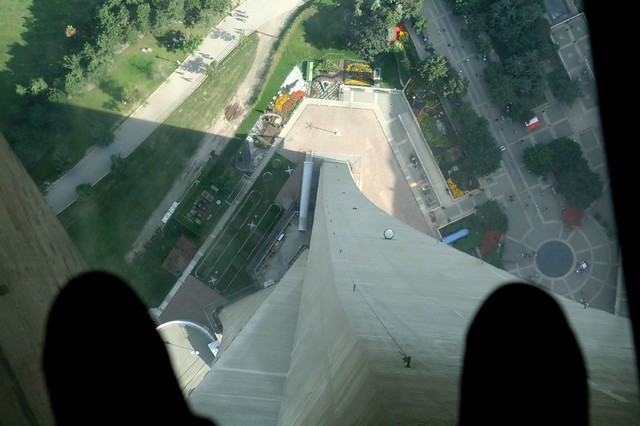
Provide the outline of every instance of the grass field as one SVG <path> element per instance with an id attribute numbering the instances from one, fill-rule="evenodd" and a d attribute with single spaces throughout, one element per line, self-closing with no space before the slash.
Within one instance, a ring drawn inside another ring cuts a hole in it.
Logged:
<path id="1" fill-rule="evenodd" d="M 275 204 L 269 204 L 263 200 L 263 194 L 257 191 L 252 191 L 222 232 L 216 239 L 194 273 L 196 277 L 205 282 L 210 282 L 219 293 L 224 293 L 240 271 L 248 262 L 254 252 L 258 249 L 271 228 L 277 221 L 283 209 Z M 211 278 L 215 278 L 215 283 L 211 282 Z"/>
<path id="2" fill-rule="evenodd" d="M 73 46 L 73 42 L 66 37 L 64 30 L 67 24 L 81 25 L 90 20 L 93 9 L 102 0 L 54 0 L 45 2 L 29 0 L 0 0 L 0 17 L 2 24 L 0 28 L 0 88 L 2 92 L 0 99 L 7 99 L 4 95 L 15 92 L 15 84 L 36 76 L 51 77 L 61 69 L 61 59 L 69 48 Z"/>
<path id="3" fill-rule="evenodd" d="M 200 175 L 188 190 L 173 217 L 185 227 L 204 237 L 213 229 L 225 212 L 232 191 L 244 176 L 233 164 L 237 150 L 234 144 L 229 144 L 217 159 L 207 163 Z M 198 219 L 190 216 L 192 209 L 198 209 L 205 216 Z M 203 200 L 202 195 L 205 190 L 215 198 L 211 201 Z M 221 201 L 220 206 L 217 202 Z"/>
<path id="4" fill-rule="evenodd" d="M 285 170 L 289 167 L 296 166 L 291 161 L 276 153 L 255 182 L 219 235 L 215 239 L 205 255 L 201 260 L 194 271 L 196 277 L 212 286 L 223 295 L 234 293 L 251 285 L 252 282 L 245 269 L 256 252 L 262 245 L 284 212 L 281 206 L 274 203 L 275 198 L 290 176 Z"/>
<path id="5" fill-rule="evenodd" d="M 67 1 L 55 0 L 48 2 L 28 0 L 0 0 L 0 86 L 0 128 L 30 173 L 42 153 L 55 145 L 65 146 L 57 151 L 66 157 L 72 153 L 80 156 L 86 150 L 86 146 L 78 147 L 79 137 L 59 138 L 57 134 L 71 131 L 75 120 L 71 110 L 45 100 L 39 99 L 32 104 L 16 94 L 17 85 L 28 87 L 31 80 L 37 78 L 43 78 L 51 88 L 63 72 L 62 60 L 69 50 L 75 46 L 74 41 L 65 37 L 65 28 L 68 23 L 81 26 L 90 21 L 93 9 L 101 0 L 71 0 Z M 88 132 L 88 120 L 76 120 L 84 125 L 84 142 L 86 143 Z M 16 140 L 25 140 L 20 149 L 16 149 Z M 46 170 L 53 171 L 50 176 L 58 173 L 53 165 Z M 41 161 L 52 163 L 52 156 L 48 156 Z M 38 185 L 43 181 L 32 176 Z M 33 161 L 26 162 L 27 157 Z"/>
<path id="6" fill-rule="evenodd" d="M 41 77 L 52 88 L 62 89 L 64 78 L 63 59 L 65 55 L 80 50 L 88 37 L 94 19 L 95 7 L 104 2 L 100 0 L 78 0 L 41 2 L 10 0 L 0 0 L 0 112 L 0 127 L 38 186 L 53 181 L 84 156 L 87 150 L 104 138 L 112 128 L 140 105 L 176 69 L 176 60 L 184 60 L 188 53 L 166 48 L 162 42 L 149 34 L 122 48 L 113 65 L 108 81 L 96 86 L 89 85 L 85 94 L 70 98 L 59 93 L 55 96 L 21 97 L 16 95 L 16 85 L 28 87 L 32 79 Z M 188 28 L 183 23 L 175 23 L 172 29 L 190 35 L 205 36 L 209 29 L 196 27 Z M 65 29 L 68 24 L 78 29 L 78 35 L 66 38 Z M 125 92 L 130 100 L 124 105 L 122 98 Z M 151 53 L 142 53 L 144 47 L 153 49 Z"/>
<path id="7" fill-rule="evenodd" d="M 254 35 L 246 39 L 245 44 L 219 66 L 219 71 L 207 80 L 138 148 L 125 161 L 126 169 L 123 175 L 110 174 L 97 184 L 92 195 L 86 199 L 79 200 L 63 211 L 58 217 L 91 267 L 117 273 L 128 280 L 149 306 L 158 306 L 176 278 L 161 269 L 161 263 L 179 237 L 180 232 L 192 234 L 189 230 L 172 222 L 172 227 L 182 230 L 155 240 L 148 256 L 138 256 L 133 264 L 126 264 L 124 258 L 150 215 L 158 206 L 202 140 L 205 130 L 222 111 L 244 77 L 255 55 L 258 40 Z"/>

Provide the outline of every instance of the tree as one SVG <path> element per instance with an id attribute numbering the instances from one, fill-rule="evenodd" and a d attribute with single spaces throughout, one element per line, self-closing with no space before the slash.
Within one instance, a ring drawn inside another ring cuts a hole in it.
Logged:
<path id="1" fill-rule="evenodd" d="M 184 4 L 185 14 L 186 15 L 185 19 L 188 26 L 190 26 L 196 23 L 200 14 L 201 10 L 203 6 L 202 2 L 199 0 L 185 0 Z"/>
<path id="2" fill-rule="evenodd" d="M 23 97 L 27 95 L 28 93 L 28 89 L 24 86 L 20 84 L 16 84 L 15 89 L 16 87 L 16 94 L 21 97 Z"/>
<path id="3" fill-rule="evenodd" d="M 460 147 L 466 155 L 466 163 L 465 167 L 470 171 L 471 175 L 476 177 L 488 175 L 498 169 L 502 160 L 501 153 L 494 139 L 489 130 L 488 122 L 483 118 L 478 115 L 468 103 L 460 101 L 455 116 L 456 121 L 465 124 L 460 126 L 458 133 Z"/>
<path id="4" fill-rule="evenodd" d="M 413 24 L 414 30 L 418 33 L 419 33 L 423 32 L 425 28 L 427 23 L 427 19 L 424 16 L 420 15 L 415 18 L 415 22 Z"/>
<path id="5" fill-rule="evenodd" d="M 551 151 L 547 145 L 539 144 L 525 149 L 522 154 L 522 159 L 523 163 L 529 172 L 537 176 L 543 176 L 552 171 L 552 166 Z"/>
<path id="6" fill-rule="evenodd" d="M 434 55 L 425 59 L 419 69 L 420 76 L 432 85 L 446 79 L 449 74 L 450 69 L 450 65 L 447 59 L 444 55 Z"/>
<path id="7" fill-rule="evenodd" d="M 68 148 L 64 145 L 59 145 L 54 149 L 53 159 L 53 163 L 54 167 L 57 172 L 62 173 L 66 172 L 73 163 L 74 161 L 72 157 L 71 153 Z"/>
<path id="8" fill-rule="evenodd" d="M 346 45 L 359 56 L 366 60 L 371 61 L 376 55 L 390 51 L 389 32 L 389 27 L 386 22 L 384 16 L 378 13 L 369 13 L 358 16 L 354 16 L 348 26 L 352 29 L 346 33 Z"/>
<path id="9" fill-rule="evenodd" d="M 467 79 L 463 77 L 454 75 L 449 78 L 443 85 L 441 95 L 446 98 L 461 95 L 466 92 L 469 83 Z"/>
<path id="10" fill-rule="evenodd" d="M 518 98 L 515 88 L 515 82 L 505 71 L 503 67 L 500 63 L 491 63 L 485 70 L 484 75 L 492 98 L 495 103 L 499 105 L 504 105 L 512 103 Z"/>
<path id="11" fill-rule="evenodd" d="M 142 94 L 139 89 L 131 85 L 128 85 L 122 88 L 121 95 L 121 102 L 125 105 L 129 105 L 134 104 L 138 102 L 142 99 Z"/>
<path id="12" fill-rule="evenodd" d="M 39 78 L 33 78 L 30 80 L 29 87 L 29 91 L 32 95 L 37 96 L 46 93 L 46 92 L 49 88 L 48 84 L 46 82 L 42 77 L 37 77 Z"/>
<path id="13" fill-rule="evenodd" d="M 556 171 L 566 170 L 577 166 L 581 159 L 583 161 L 583 154 L 582 149 L 578 143 L 571 139 L 567 138 L 560 138 L 553 141 L 549 145 L 551 152 L 552 168 Z"/>
<path id="14" fill-rule="evenodd" d="M 182 46 L 182 50 L 187 53 L 191 54 L 195 52 L 202 43 L 203 43 L 204 39 L 202 36 L 195 36 L 187 35 L 184 39 Z"/>
<path id="15" fill-rule="evenodd" d="M 151 0 L 151 9 L 157 13 L 165 15 L 167 21 L 184 21 L 185 15 L 184 0 Z"/>
<path id="16" fill-rule="evenodd" d="M 578 208 L 585 209 L 589 207 L 595 200 L 601 196 L 603 188 L 602 182 L 598 174 L 590 170 L 585 160 L 578 166 L 564 171 L 556 175 L 556 181 L 557 189 L 565 198 L 570 205 Z"/>
<path id="17" fill-rule="evenodd" d="M 83 92 L 85 81 L 86 81 L 84 71 L 81 64 L 81 56 L 78 54 L 71 54 L 65 56 L 63 59 L 63 66 L 66 71 L 64 83 L 65 92 L 70 96 L 74 96 Z"/>
<path id="18" fill-rule="evenodd" d="M 557 70 L 550 73 L 548 76 L 549 85 L 555 97 L 569 106 L 578 98 L 582 96 L 582 91 L 578 81 L 573 80 L 562 70 Z"/>
<path id="19" fill-rule="evenodd" d="M 205 73 L 209 76 L 213 75 L 218 65 L 216 61 L 214 59 L 213 61 L 207 64 L 205 64 L 204 69 Z"/>
<path id="20" fill-rule="evenodd" d="M 549 172 L 553 172 L 557 191 L 564 196 L 568 203 L 572 206 L 584 209 L 588 208 L 602 193 L 603 185 L 599 175 L 590 169 L 587 162 L 583 157 L 580 145 L 568 138 L 561 138 L 544 145 L 538 145 L 523 150 L 523 161 L 532 173 L 543 175 Z"/>
<path id="21" fill-rule="evenodd" d="M 112 0 L 104 3 L 98 8 L 95 19 L 99 34 L 105 36 L 115 44 L 123 42 L 125 39 L 125 31 L 129 25 L 130 21 L 130 12 L 126 7 L 117 0 Z"/>
<path id="22" fill-rule="evenodd" d="M 127 164 L 125 159 L 119 154 L 114 154 L 110 156 L 111 162 L 111 171 L 114 175 L 119 176 L 125 176 L 127 172 Z"/>
<path id="23" fill-rule="evenodd" d="M 76 194 L 79 199 L 83 199 L 87 198 L 92 194 L 93 190 L 93 186 L 89 183 L 82 183 L 84 184 L 79 184 L 76 188 Z"/>
<path id="24" fill-rule="evenodd" d="M 136 6 L 136 12 L 134 21 L 137 28 L 140 33 L 145 34 L 149 32 L 151 27 L 151 9 L 149 3 L 141 3 Z"/>
<path id="25" fill-rule="evenodd" d="M 87 42 L 84 46 L 82 52 L 82 61 L 85 65 L 85 70 L 87 78 L 95 82 L 102 82 L 109 78 L 111 67 L 116 54 L 115 43 L 103 34 L 97 36 L 95 44 Z"/>
<path id="26" fill-rule="evenodd" d="M 109 146 L 114 140 L 115 136 L 111 130 L 111 124 L 105 121 L 101 120 L 96 120 L 90 128 L 89 132 L 89 136 L 93 144 L 103 147 Z"/>
<path id="27" fill-rule="evenodd" d="M 498 232 L 504 234 L 508 229 L 508 218 L 496 200 L 490 200 L 477 206 L 477 215 L 485 230 Z"/>
<path id="28" fill-rule="evenodd" d="M 443 97 L 450 97 L 464 93 L 468 86 L 468 81 L 457 74 L 453 69 L 447 58 L 443 55 L 434 55 L 424 60 L 419 69 L 419 75 L 428 82 L 426 85 L 433 93 Z"/>
<path id="29" fill-rule="evenodd" d="M 151 24 L 151 30 L 154 36 L 161 37 L 165 35 L 171 28 L 171 24 L 167 12 L 160 10 L 156 10 L 153 16 Z"/>

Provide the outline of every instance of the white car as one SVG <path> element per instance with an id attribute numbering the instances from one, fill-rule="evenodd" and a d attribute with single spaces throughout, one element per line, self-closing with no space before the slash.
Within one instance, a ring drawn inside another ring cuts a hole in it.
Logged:
<path id="1" fill-rule="evenodd" d="M 505 145 L 500 145 L 499 147 L 502 152 L 506 151 L 506 149 L 507 149 Z"/>

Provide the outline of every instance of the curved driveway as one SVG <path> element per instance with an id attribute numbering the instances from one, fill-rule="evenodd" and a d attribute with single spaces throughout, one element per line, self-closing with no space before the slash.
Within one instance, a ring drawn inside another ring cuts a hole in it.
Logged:
<path id="1" fill-rule="evenodd" d="M 175 71 L 114 133 L 114 141 L 109 147 L 96 147 L 68 172 L 50 186 L 44 197 L 56 215 L 76 200 L 76 187 L 87 182 L 93 185 L 109 173 L 111 166 L 111 155 L 120 155 L 126 157 L 142 143 L 205 79 L 204 65 L 214 61 L 219 62 L 236 47 L 241 36 L 250 34 L 271 20 L 285 14 L 303 4 L 305 0 L 279 0 L 270 2 L 269 7 L 264 7 L 263 0 L 247 0 L 239 6 L 210 33 L 196 52 L 183 61 Z"/>

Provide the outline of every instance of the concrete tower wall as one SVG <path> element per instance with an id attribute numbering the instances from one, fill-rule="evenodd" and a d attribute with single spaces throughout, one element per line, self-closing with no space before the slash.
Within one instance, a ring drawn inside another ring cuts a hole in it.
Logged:
<path id="1" fill-rule="evenodd" d="M 290 425 L 327 424 L 361 424 L 365 425 L 386 424 L 383 406 L 379 400 L 378 384 L 361 347 L 361 342 L 345 313 L 345 307 L 338 294 L 337 287 L 351 287 L 348 276 L 336 275 L 334 254 L 327 224 L 331 219 L 327 217 L 328 212 L 321 206 L 316 206 L 311 246 L 309 256 L 315 260 L 307 265 L 299 311 L 305 314 L 299 317 L 289 372 L 287 376 L 286 388 L 278 424 Z M 321 198 L 323 190 L 322 183 L 318 189 Z"/>
<path id="2" fill-rule="evenodd" d="M 285 390 L 279 424 L 380 424 L 434 422 L 451 422 L 456 416 L 458 383 L 461 365 L 462 343 L 470 315 L 490 290 L 511 276 L 413 229 L 375 206 L 358 190 L 346 164 L 325 162 L 321 168 L 309 257 L 302 297 L 293 355 Z M 410 369 L 405 367 L 402 353 L 412 356 L 414 364 Z M 459 262 L 456 279 L 452 282 L 450 262 Z M 383 235 L 386 228 L 394 229 L 396 237 L 387 241 Z M 469 284 L 469 289 L 457 288 L 466 278 Z M 488 273 L 474 279 L 481 266 Z"/>
<path id="3" fill-rule="evenodd" d="M 12 151 L 4 137 L 0 135 L 0 284 L 0 373 L 0 424 L 32 424 L 46 425 L 53 424 L 53 420 L 41 366 L 42 352 L 46 322 L 50 306 L 59 289 L 72 277 L 87 270 L 87 266 L 60 223 L 25 169 Z"/>

